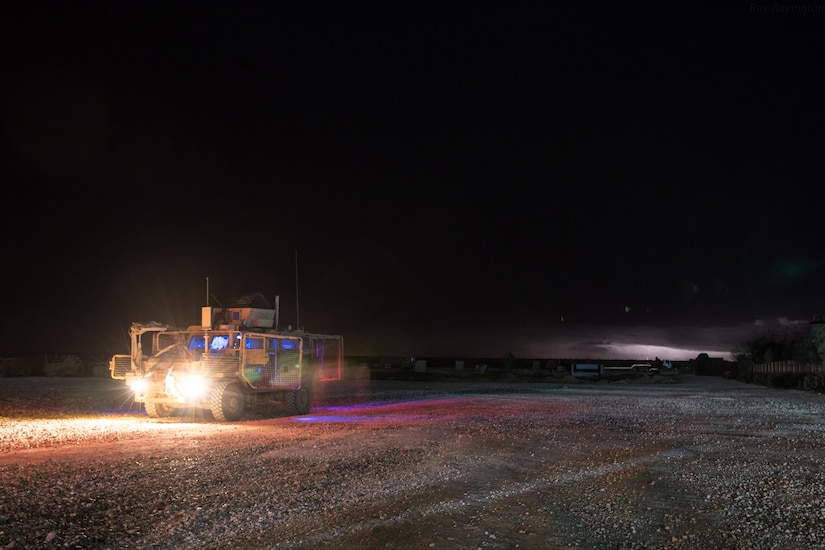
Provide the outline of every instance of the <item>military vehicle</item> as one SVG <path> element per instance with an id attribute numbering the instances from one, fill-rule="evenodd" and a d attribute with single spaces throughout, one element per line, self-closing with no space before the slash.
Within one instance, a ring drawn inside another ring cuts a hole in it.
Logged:
<path id="1" fill-rule="evenodd" d="M 130 326 L 131 354 L 114 355 L 109 363 L 112 378 L 125 381 L 133 393 L 135 402 L 142 403 L 149 417 L 164 418 L 187 409 L 198 409 L 209 412 L 216 421 L 236 421 L 242 417 L 246 408 L 260 401 L 283 403 L 292 414 L 301 415 L 310 413 L 314 386 L 318 384 L 342 379 L 343 337 L 339 335 L 316 334 L 294 329 L 279 330 L 277 324 L 278 312 L 261 293 L 256 293 L 236 299 L 226 308 L 202 307 L 200 325 L 178 328 L 154 322 L 136 322 Z"/>

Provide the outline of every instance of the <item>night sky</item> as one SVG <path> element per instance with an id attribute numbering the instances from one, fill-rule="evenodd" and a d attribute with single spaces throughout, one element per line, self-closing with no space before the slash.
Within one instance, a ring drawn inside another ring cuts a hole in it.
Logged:
<path id="1" fill-rule="evenodd" d="M 679 6 L 659 10 L 554 7 L 552 3 L 479 3 L 457 7 L 395 3 L 367 8 L 235 2 L 16 2 L 4 4 L 3 207 L 2 354 L 52 352 L 110 355 L 128 352 L 128 326 L 135 320 L 195 325 L 208 296 L 215 307 L 251 291 L 281 299 L 280 325 L 299 324 L 309 331 L 343 334 L 348 355 L 491 357 L 692 358 L 702 351 L 721 358 L 756 332 L 806 322 L 825 311 L 825 252 L 823 248 L 823 40 L 825 13 L 812 4 L 746 3 L 728 8 Z"/>

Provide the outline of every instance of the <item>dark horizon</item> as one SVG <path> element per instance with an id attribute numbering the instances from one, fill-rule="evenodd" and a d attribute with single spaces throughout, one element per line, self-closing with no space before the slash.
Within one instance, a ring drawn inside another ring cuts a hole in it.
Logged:
<path id="1" fill-rule="evenodd" d="M 7 181 L 3 302 L 10 314 L 4 317 L 0 354 L 43 349 L 71 349 L 123 354 L 131 322 L 197 323 L 208 276 L 214 297 L 224 301 L 252 291 L 280 297 L 284 324 L 299 322 L 310 331 L 340 334 L 355 355 L 525 356 L 650 354 L 664 358 L 726 354 L 759 331 L 798 326 L 825 312 L 825 259 L 819 234 L 823 174 L 823 111 L 816 70 L 823 52 L 819 16 L 740 7 L 665 7 L 638 14 L 627 8 L 590 12 L 539 6 L 497 6 L 398 14 L 398 9 L 308 13 L 296 6 L 278 8 L 251 3 L 166 4 L 45 3 L 7 7 L 8 84 L 3 91 L 3 180 Z"/>

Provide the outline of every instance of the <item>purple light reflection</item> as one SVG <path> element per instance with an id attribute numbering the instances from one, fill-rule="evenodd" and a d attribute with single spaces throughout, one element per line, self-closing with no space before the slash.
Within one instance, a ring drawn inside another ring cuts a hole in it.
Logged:
<path id="1" fill-rule="evenodd" d="M 352 405 L 317 407 L 313 409 L 313 413 L 336 412 L 344 414 L 315 414 L 293 417 L 293 421 L 302 423 L 323 422 L 347 423 L 352 422 L 403 422 L 428 420 L 430 415 L 419 412 L 405 414 L 404 410 L 410 408 L 419 408 L 423 406 L 432 406 L 436 403 L 443 404 L 444 399 L 433 399 L 431 400 L 424 400 L 406 401 L 402 403 L 364 403 Z M 372 414 L 381 411 L 392 414 Z M 440 404 L 437 410 L 442 410 Z"/>
<path id="2" fill-rule="evenodd" d="M 308 415 L 310 416 L 295 417 L 293 421 L 298 422 L 306 423 L 315 422 L 332 422 L 337 423 L 360 422 L 380 422 L 406 420 L 410 420 L 410 417 L 388 416 L 373 416 L 353 415 L 349 416 L 345 415 Z"/>

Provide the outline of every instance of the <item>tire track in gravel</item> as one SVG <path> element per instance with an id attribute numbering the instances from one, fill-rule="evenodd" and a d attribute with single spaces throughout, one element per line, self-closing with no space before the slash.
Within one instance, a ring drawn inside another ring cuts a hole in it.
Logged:
<path id="1" fill-rule="evenodd" d="M 494 502 L 526 494 L 539 492 L 556 487 L 575 483 L 667 460 L 689 459 L 701 452 L 720 451 L 720 444 L 709 446 L 697 446 L 693 445 L 650 454 L 625 461 L 586 468 L 580 471 L 509 484 L 503 488 L 486 491 L 475 491 L 467 493 L 464 498 L 448 500 L 409 510 L 394 516 L 383 517 L 313 533 L 295 541 L 287 541 L 275 544 L 272 547 L 286 549 L 315 548 L 341 539 L 395 524 L 410 523 L 463 511 L 477 509 Z"/>

